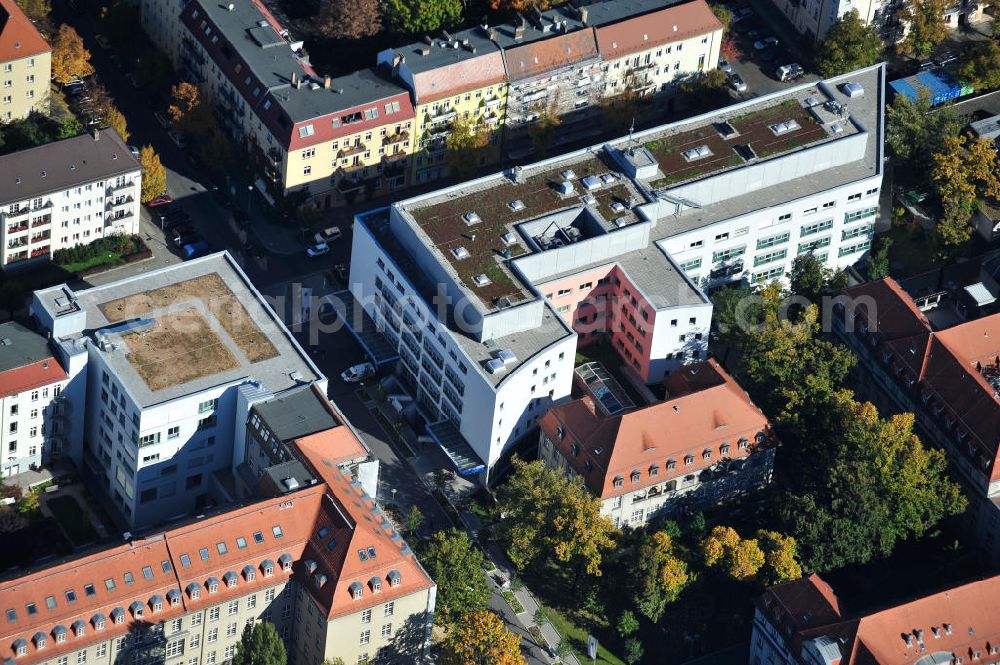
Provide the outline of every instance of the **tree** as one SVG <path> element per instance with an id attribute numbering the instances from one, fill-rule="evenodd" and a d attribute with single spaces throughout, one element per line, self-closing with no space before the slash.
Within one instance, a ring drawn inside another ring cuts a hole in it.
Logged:
<path id="1" fill-rule="evenodd" d="M 540 11 L 544 11 L 563 4 L 568 0 L 490 0 L 490 6 L 493 10 L 507 13 L 522 12 L 526 12 L 537 6 Z"/>
<path id="2" fill-rule="evenodd" d="M 335 657 L 332 659 L 324 659 L 322 665 L 345 665 L 343 659 L 339 657 Z"/>
<path id="3" fill-rule="evenodd" d="M 90 62 L 91 54 L 84 46 L 82 39 L 75 29 L 66 24 L 62 24 L 52 45 L 51 65 L 52 77 L 57 83 L 65 83 L 76 77 L 82 78 L 93 74 L 95 70 Z"/>
<path id="4" fill-rule="evenodd" d="M 261 621 L 252 625 L 246 625 L 232 661 L 232 665 L 285 665 L 287 661 L 285 645 L 274 625 L 266 621 Z"/>
<path id="5" fill-rule="evenodd" d="M 446 531 L 436 531 L 431 537 L 421 557 L 421 562 L 438 586 L 438 595 L 436 620 L 447 626 L 453 626 L 459 623 L 470 613 L 485 609 L 491 593 L 482 571 L 484 556 L 464 531 L 450 529 Z"/>
<path id="6" fill-rule="evenodd" d="M 958 79 L 971 85 L 979 91 L 989 90 L 1000 87 L 1000 44 L 996 41 L 991 39 L 970 44 L 962 50 L 959 61 L 955 68 L 955 74 Z"/>
<path id="7" fill-rule="evenodd" d="M 616 630 L 621 637 L 626 638 L 635 633 L 639 628 L 639 621 L 631 610 L 624 610 L 620 616 L 616 626 Z"/>
<path id="8" fill-rule="evenodd" d="M 765 563 L 765 556 L 756 539 L 742 539 L 735 530 L 727 526 L 716 526 L 705 540 L 701 544 L 701 550 L 706 567 L 719 567 L 724 569 L 728 575 L 734 579 L 742 581 L 753 578 Z"/>
<path id="9" fill-rule="evenodd" d="M 634 665 L 642 660 L 644 653 L 644 649 L 640 641 L 635 638 L 629 638 L 625 641 L 624 648 L 624 660 L 629 665 Z"/>
<path id="10" fill-rule="evenodd" d="M 946 201 L 944 208 L 944 213 L 938 220 L 934 230 L 933 239 L 938 255 L 944 259 L 951 259 L 971 237 L 973 229 L 970 220 L 973 213 L 973 206 L 967 202 L 957 201 Z"/>
<path id="11" fill-rule="evenodd" d="M 505 627 L 503 618 L 492 612 L 481 610 L 467 615 L 463 621 L 451 631 L 442 644 L 441 661 L 443 665 L 525 665 L 525 661 L 520 649 L 520 637 Z"/>
<path id="12" fill-rule="evenodd" d="M 199 105 L 201 101 L 199 88 L 191 83 L 184 81 L 172 87 L 171 92 L 172 103 L 168 106 L 168 113 L 173 123 L 179 125 L 186 120 Z"/>
<path id="13" fill-rule="evenodd" d="M 435 34 L 444 29 L 450 29 L 456 26 L 461 22 L 462 10 L 462 0 L 383 0 L 383 14 L 392 30 L 398 33 L 409 34 Z"/>
<path id="14" fill-rule="evenodd" d="M 407 535 L 411 537 L 416 536 L 425 519 L 423 514 L 416 505 L 412 505 L 405 518 L 405 526 Z"/>
<path id="15" fill-rule="evenodd" d="M 759 578 L 763 585 L 769 586 L 797 579 L 802 576 L 802 570 L 798 561 L 797 544 L 793 538 L 775 531 L 759 530 L 756 535 L 759 544 L 765 555 L 764 564 L 759 573 Z"/>
<path id="16" fill-rule="evenodd" d="M 22 492 L 20 499 L 17 501 L 16 508 L 21 515 L 28 515 L 34 513 L 40 509 L 40 503 L 38 495 L 34 492 L 30 490 Z"/>
<path id="17" fill-rule="evenodd" d="M 728 78 L 725 72 L 714 68 L 703 73 L 695 75 L 682 82 L 680 87 L 683 91 L 691 94 L 712 93 L 725 89 L 728 82 Z"/>
<path id="18" fill-rule="evenodd" d="M 111 106 L 107 116 L 105 118 L 105 122 L 121 136 L 122 140 L 127 142 L 130 134 L 127 128 L 127 124 L 126 119 L 122 113 L 115 107 Z"/>
<path id="19" fill-rule="evenodd" d="M 82 133 L 83 128 L 80 122 L 73 116 L 68 116 L 61 121 L 56 138 L 61 140 L 62 139 L 74 137 Z"/>
<path id="20" fill-rule="evenodd" d="M 466 176 L 475 170 L 480 164 L 480 159 L 484 154 L 489 145 L 489 134 L 485 127 L 471 119 L 463 118 L 456 118 L 451 125 L 451 130 L 445 141 L 447 149 L 446 157 L 450 170 L 451 175 L 462 177 Z"/>
<path id="21" fill-rule="evenodd" d="M 553 144 L 557 135 L 558 127 L 562 124 L 562 120 L 556 113 L 553 104 L 553 108 L 546 109 L 540 112 L 538 117 L 534 122 L 529 125 L 529 134 L 537 156 L 542 158 L 546 155 Z"/>
<path id="22" fill-rule="evenodd" d="M 795 258 L 790 275 L 790 286 L 793 293 L 803 297 L 813 303 L 818 303 L 822 294 L 828 290 L 836 290 L 847 286 L 846 275 L 841 271 L 836 271 L 827 267 L 815 256 L 811 254 L 803 254 Z"/>
<path id="23" fill-rule="evenodd" d="M 860 18 L 859 12 L 855 9 L 844 14 L 830 29 L 818 50 L 821 55 L 818 64 L 820 73 L 827 78 L 873 65 L 881 60 L 883 52 L 883 42 L 874 25 L 867 23 Z"/>
<path id="24" fill-rule="evenodd" d="M 655 623 L 659 620 L 665 611 L 667 605 L 675 601 L 686 586 L 693 581 L 693 576 L 689 574 L 686 562 L 675 553 L 672 539 L 662 530 L 648 536 L 636 551 L 635 557 L 630 566 L 631 577 L 636 585 L 633 594 L 636 599 L 636 606 L 639 612 Z"/>
<path id="25" fill-rule="evenodd" d="M 142 169 L 141 200 L 143 204 L 166 192 L 166 171 L 162 164 L 159 156 L 149 144 L 140 149 L 140 164 Z"/>
<path id="26" fill-rule="evenodd" d="M 724 560 L 728 553 L 739 544 L 740 538 L 737 532 L 731 527 L 719 525 L 713 528 L 710 534 L 701 544 L 701 549 L 705 566 L 708 567 L 714 567 Z"/>
<path id="27" fill-rule="evenodd" d="M 889 276 L 889 251 L 894 241 L 888 237 L 883 237 L 878 243 L 878 249 L 870 252 L 867 261 L 867 275 L 870 280 L 878 280 Z"/>
<path id="28" fill-rule="evenodd" d="M 722 25 L 723 27 L 723 38 L 725 38 L 729 33 L 732 23 L 734 17 L 733 12 L 724 5 L 716 3 L 711 3 L 709 6 L 712 12 Z"/>
<path id="29" fill-rule="evenodd" d="M 904 162 L 916 175 L 927 178 L 933 164 L 933 155 L 942 151 L 946 138 L 957 136 L 961 125 L 954 109 L 947 106 L 937 109 L 932 107 L 929 94 L 921 89 L 916 100 L 912 102 L 906 95 L 896 95 L 892 105 L 886 108 L 887 121 L 886 140 L 894 155 Z"/>
<path id="30" fill-rule="evenodd" d="M 947 37 L 947 28 L 944 22 L 944 14 L 948 6 L 946 0 L 912 0 L 903 6 L 900 16 L 909 23 L 909 31 L 902 44 L 903 49 L 918 58 L 927 57 L 939 43 Z"/>
<path id="31" fill-rule="evenodd" d="M 990 139 L 961 136 L 950 136 L 945 138 L 942 150 L 933 156 L 932 178 L 944 203 L 944 214 L 935 228 L 934 239 L 939 253 L 945 257 L 950 257 L 971 237 L 972 229 L 969 223 L 977 198 L 991 199 L 1000 197 L 1000 161 Z"/>
<path id="32" fill-rule="evenodd" d="M 613 533 L 615 529 L 609 520 L 600 514 L 600 502 L 591 496 L 579 477 L 569 479 L 562 472 L 547 468 L 542 461 L 525 462 L 515 457 L 512 471 L 508 481 L 498 489 L 498 509 L 504 517 L 499 524 L 499 536 L 509 544 L 508 553 L 512 562 L 520 569 L 546 561 L 548 557 L 554 557 L 556 561 L 569 564 L 579 575 L 600 575 L 603 555 L 614 547 Z"/>
<path id="33" fill-rule="evenodd" d="M 329 38 L 355 40 L 372 36 L 378 33 L 382 27 L 382 22 L 377 0 L 331 0 L 321 7 L 317 21 L 318 30 Z"/>
<path id="34" fill-rule="evenodd" d="M 46 21 L 51 11 L 51 3 L 47 0 L 17 0 L 17 4 L 28 17 L 36 21 Z"/>

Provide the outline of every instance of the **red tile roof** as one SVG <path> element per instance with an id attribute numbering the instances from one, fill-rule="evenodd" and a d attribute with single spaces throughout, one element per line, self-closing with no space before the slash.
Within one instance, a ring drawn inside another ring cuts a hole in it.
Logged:
<path id="1" fill-rule="evenodd" d="M 658 11 L 597 28 L 596 33 L 598 46 L 603 59 L 608 60 L 618 59 L 627 55 L 648 50 L 658 45 L 671 43 L 722 30 L 723 26 L 715 16 L 704 0 L 695 1 L 663 8 Z"/>
<path id="2" fill-rule="evenodd" d="M 751 401 L 743 389 L 713 359 L 688 366 L 668 377 L 668 390 L 673 390 L 664 402 L 609 417 L 597 412 L 590 398 L 578 399 L 552 407 L 539 421 L 540 427 L 596 496 L 604 499 L 627 493 L 651 484 L 692 473 L 711 466 L 724 458 L 745 458 L 757 448 L 758 434 L 771 431 L 767 419 Z M 615 487 L 615 478 L 622 480 L 621 487 Z M 728 453 L 722 453 L 722 445 L 728 445 Z M 633 473 L 638 473 L 638 481 L 632 481 Z M 740 440 L 746 440 L 745 448 L 740 447 Z M 651 475 L 654 466 L 657 474 Z"/>
<path id="3" fill-rule="evenodd" d="M 483 55 L 444 66 L 417 73 L 413 77 L 417 104 L 423 104 L 461 93 L 501 83 L 506 79 L 503 57 L 500 51 L 494 51 Z"/>
<path id="4" fill-rule="evenodd" d="M 50 359 L 41 360 L 12 369 L 0 373 L 0 399 L 5 397 L 66 380 L 67 376 L 60 363 L 52 356 Z"/>
<path id="5" fill-rule="evenodd" d="M 509 48 L 503 51 L 508 79 L 514 81 L 537 75 L 573 63 L 583 64 L 585 60 L 597 57 L 598 51 L 593 28 L 588 28 Z"/>
<path id="6" fill-rule="evenodd" d="M 849 315 L 853 310 L 856 329 L 862 330 L 861 323 L 868 323 L 867 331 L 877 346 L 876 353 L 898 371 L 901 380 L 911 383 L 916 398 L 925 398 L 928 408 L 940 407 L 945 410 L 942 416 L 953 419 L 957 433 L 968 435 L 970 449 L 979 459 L 979 468 L 983 469 L 990 480 L 1000 479 L 1000 400 L 982 374 L 983 368 L 1000 367 L 1000 313 L 966 322 L 945 330 L 935 331 L 910 297 L 893 279 L 888 279 L 851 288 L 843 292 L 851 299 L 844 305 Z"/>
<path id="7" fill-rule="evenodd" d="M 16 621 L 1 619 L 0 654 L 13 656 L 15 639 L 27 640 L 28 652 L 16 662 L 29 665 L 127 633 L 134 618 L 130 608 L 134 602 L 143 604 L 144 620 L 158 622 L 278 584 L 291 575 L 313 578 L 303 585 L 332 618 L 430 588 L 433 584 L 406 545 L 356 483 L 350 481 L 339 469 L 307 454 L 325 481 L 297 492 L 231 509 L 207 518 L 194 520 L 165 532 L 46 567 L 0 583 L 0 611 L 16 610 Z M 59 624 L 70 630 L 65 642 L 57 645 L 51 632 Z M 47 646 L 39 651 L 31 640 L 36 631 L 48 635 Z M 110 618 L 102 631 L 97 631 L 91 619 L 98 613 Z M 350 591 L 352 583 L 366 586 L 363 597 L 355 601 Z M 85 634 L 77 637 L 70 628 L 77 620 L 86 623 Z M 126 612 L 122 625 L 109 620 L 116 607 Z M 153 612 L 152 599 L 158 595 L 164 597 L 162 612 Z M 218 581 L 217 592 L 211 593 L 208 582 L 213 578 Z M 372 580 L 379 580 L 381 588 L 377 593 L 371 587 Z M 314 452 L 319 439 L 311 441 L 307 449 Z M 31 616 L 26 608 L 32 602 L 37 612 Z M 65 595 L 70 589 L 76 595 L 71 603 Z M 281 565 L 284 559 L 293 562 L 287 571 Z M 50 610 L 45 600 L 50 595 L 55 603 Z M 326 583 L 317 585 L 319 575 L 326 575 Z M 400 585 L 393 587 L 390 580 L 398 577 Z M 176 606 L 170 603 L 171 595 L 178 598 Z M 236 580 L 231 589 L 226 578 Z M 273 575 L 264 573 L 273 564 Z M 105 580 L 114 580 L 110 590 Z"/>
<path id="8" fill-rule="evenodd" d="M 52 51 L 50 47 L 45 41 L 34 25 L 26 16 L 14 0 L 0 0 L 0 61 L 5 62 L 20 59 Z"/>
<path id="9" fill-rule="evenodd" d="M 781 631 L 796 631 L 838 622 L 842 617 L 839 601 L 830 586 L 816 574 L 811 574 L 802 578 L 771 587 L 758 599 L 757 606 Z"/>
<path id="10" fill-rule="evenodd" d="M 1000 596 L 1000 576 L 973 582 L 890 607 L 886 609 L 844 621 L 836 607 L 823 608 L 823 604 L 815 595 L 800 608 L 807 613 L 818 609 L 822 614 L 812 616 L 806 629 L 794 628 L 792 635 L 785 631 L 780 623 L 775 624 L 792 647 L 792 654 L 801 654 L 801 644 L 804 640 L 821 636 L 832 638 L 840 651 L 843 665 L 891 665 L 915 663 L 932 654 L 942 654 L 943 658 L 931 662 L 951 662 L 956 655 L 968 663 L 993 662 L 1000 651 L 1000 617 L 995 599 Z M 758 602 L 758 606 L 773 623 L 775 616 L 771 611 L 789 600 L 785 589 L 801 591 L 810 585 L 830 588 L 814 575 L 810 578 L 768 589 Z"/>

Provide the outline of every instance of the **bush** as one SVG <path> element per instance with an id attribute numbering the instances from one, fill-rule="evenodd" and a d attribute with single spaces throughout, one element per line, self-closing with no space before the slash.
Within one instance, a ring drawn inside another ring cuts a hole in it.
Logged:
<path id="1" fill-rule="evenodd" d="M 103 256 L 110 254 L 117 258 L 124 257 L 143 250 L 145 246 L 137 235 L 129 235 L 117 234 L 98 239 L 88 244 L 71 247 L 58 250 L 53 254 L 53 263 L 62 266 L 85 262 Z"/>

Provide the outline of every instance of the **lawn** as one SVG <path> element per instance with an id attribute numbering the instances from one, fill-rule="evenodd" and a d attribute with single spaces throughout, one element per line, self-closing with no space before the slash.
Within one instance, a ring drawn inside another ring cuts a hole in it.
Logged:
<path id="1" fill-rule="evenodd" d="M 122 254 L 111 252 L 106 254 L 102 254 L 83 261 L 62 265 L 61 267 L 68 272 L 73 273 L 78 273 L 91 268 L 104 265 L 114 265 L 120 263 L 123 258 Z"/>
<path id="2" fill-rule="evenodd" d="M 54 516 L 75 546 L 79 546 L 97 541 L 99 536 L 75 498 L 71 496 L 60 496 L 48 500 L 46 504 Z"/>
<path id="3" fill-rule="evenodd" d="M 587 656 L 588 631 L 580 627 L 560 612 L 549 606 L 545 606 L 546 612 L 552 624 L 569 644 L 582 663 L 593 663 Z M 607 665 L 625 665 L 623 661 L 611 652 L 599 640 L 597 663 L 603 663 Z"/>

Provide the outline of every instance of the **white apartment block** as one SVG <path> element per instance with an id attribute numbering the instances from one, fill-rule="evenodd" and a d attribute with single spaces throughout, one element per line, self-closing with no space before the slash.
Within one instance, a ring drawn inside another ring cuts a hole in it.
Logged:
<path id="1" fill-rule="evenodd" d="M 62 394 L 68 377 L 51 349 L 45 337 L 17 322 L 0 323 L 0 450 L 3 454 L 0 475 L 10 483 L 16 482 L 19 473 L 57 464 L 61 459 L 65 443 L 70 405 Z"/>
<path id="2" fill-rule="evenodd" d="M 881 183 L 884 67 L 876 66 L 829 80 L 812 83 L 561 157 L 417 197 L 356 218 L 349 294 L 343 294 L 352 311 L 359 302 L 367 316 L 346 312 L 350 326 L 377 364 L 393 363 L 413 388 L 432 436 L 467 470 L 493 466 L 524 434 L 535 429 L 537 416 L 570 393 L 575 348 L 608 341 L 638 381 L 654 384 L 676 368 L 705 357 L 712 306 L 702 290 L 741 279 L 757 282 L 785 278 L 796 256 L 810 252 L 834 268 L 856 263 L 869 249 Z"/>
<path id="3" fill-rule="evenodd" d="M 142 167 L 114 129 L 105 129 L 6 155 L 0 158 L 0 227 L 0 247 L 3 253 L 2 268 L 8 269 L 48 260 L 56 250 L 89 243 L 112 234 L 134 234 L 138 230 Z"/>
<path id="4" fill-rule="evenodd" d="M 908 34 L 909 24 L 898 16 L 909 0 L 772 0 L 776 8 L 784 14 L 798 31 L 810 39 L 823 40 L 832 26 L 844 15 L 853 10 L 857 11 L 862 21 L 875 26 L 889 43 L 900 41 Z M 957 0 L 946 4 L 943 15 L 944 24 L 951 29 L 984 21 L 984 5 L 976 0 Z"/>
<path id="5" fill-rule="evenodd" d="M 78 292 L 64 285 L 36 292 L 30 309 L 44 331 L 50 334 L 72 381 L 66 390 L 81 416 L 73 421 L 69 444 L 73 462 L 96 478 L 118 510 L 121 521 L 131 528 L 161 524 L 170 518 L 234 500 L 220 479 L 242 462 L 243 448 L 234 442 L 243 437 L 250 405 L 294 387 L 314 382 L 325 391 L 326 380 L 228 254 L 220 253 Z"/>

